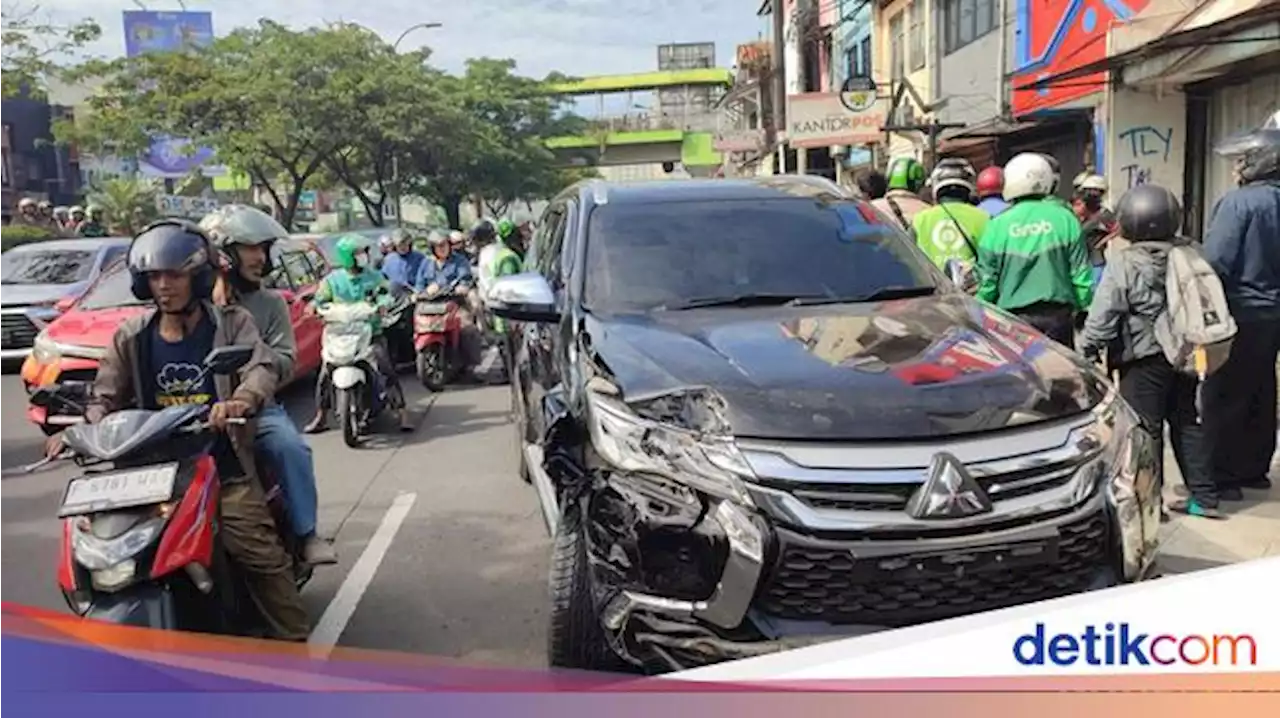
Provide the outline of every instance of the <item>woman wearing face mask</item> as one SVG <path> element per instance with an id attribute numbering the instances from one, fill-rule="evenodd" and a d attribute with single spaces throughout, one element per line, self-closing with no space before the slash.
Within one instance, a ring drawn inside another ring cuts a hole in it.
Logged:
<path id="1" fill-rule="evenodd" d="M 381 304 L 392 300 L 390 284 L 380 272 L 373 268 L 367 241 L 357 235 L 347 235 L 339 239 L 334 250 L 336 267 L 319 283 L 313 303 L 317 307 L 331 303 L 355 303 L 373 301 Z M 399 412 L 401 430 L 410 432 L 413 428 L 396 372 L 392 364 L 381 324 L 374 319 L 374 356 L 379 371 L 387 382 L 391 408 Z M 318 433 L 325 430 L 331 399 L 326 367 L 322 367 L 316 390 L 317 413 L 304 429 L 308 433 Z"/>

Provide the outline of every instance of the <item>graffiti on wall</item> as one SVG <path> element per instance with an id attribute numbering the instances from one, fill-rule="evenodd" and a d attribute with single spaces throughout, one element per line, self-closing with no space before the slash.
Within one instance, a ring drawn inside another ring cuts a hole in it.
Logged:
<path id="1" fill-rule="evenodd" d="M 1015 57 L 1013 87 L 1017 87 L 1101 60 L 1106 56 L 1106 35 L 1113 23 L 1131 19 L 1149 4 L 1152 0 L 1014 0 L 1014 41 Z M 1012 108 L 1015 114 L 1021 115 L 1057 106 L 1103 90 L 1105 86 L 1105 73 L 1098 73 L 1038 89 L 1016 90 L 1012 93 Z"/>
<path id="2" fill-rule="evenodd" d="M 1181 197 L 1185 162 L 1186 127 L 1185 122 L 1186 108 L 1184 94 L 1177 92 L 1167 92 L 1160 95 L 1128 88 L 1114 88 L 1108 92 L 1107 104 L 1110 108 L 1110 119 L 1105 124 L 1108 134 L 1105 168 L 1109 185 L 1118 193 L 1142 184 L 1160 184 Z"/>
<path id="3" fill-rule="evenodd" d="M 1126 180 L 1125 186 L 1129 188 L 1150 182 L 1155 174 L 1154 167 L 1160 165 L 1167 165 L 1171 160 L 1174 128 L 1167 125 L 1160 127 L 1148 125 L 1125 128 L 1117 134 L 1117 155 L 1116 160 L 1119 164 L 1119 170 Z"/>

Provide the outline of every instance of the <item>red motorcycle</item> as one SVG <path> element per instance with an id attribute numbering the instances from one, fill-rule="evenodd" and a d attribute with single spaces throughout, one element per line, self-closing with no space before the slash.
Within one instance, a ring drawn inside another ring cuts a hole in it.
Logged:
<path id="1" fill-rule="evenodd" d="M 464 368 L 465 358 L 462 343 L 463 318 L 461 312 L 463 304 L 466 300 L 465 290 L 460 290 L 461 282 L 456 282 L 445 289 L 434 285 L 418 295 L 414 315 L 414 341 L 417 373 L 424 386 L 430 391 L 439 392 L 459 375 Z"/>
<path id="2" fill-rule="evenodd" d="M 58 584 L 70 608 L 78 615 L 114 623 L 164 629 L 247 635 L 260 632 L 264 624 L 248 593 L 240 568 L 230 561 L 219 539 L 220 479 L 213 451 L 217 439 L 206 420 L 208 405 L 186 404 L 157 410 L 121 410 L 108 415 L 96 423 L 71 426 L 64 434 L 65 453 L 25 468 L 32 470 L 55 459 L 72 458 L 87 471 L 68 483 L 58 513 L 63 525 L 57 573 Z M 302 559 L 301 542 L 288 531 L 281 491 L 268 471 L 261 474 L 270 510 L 287 552 L 291 555 L 299 589 L 310 578 L 312 570 Z M 80 382 L 66 382 L 37 389 L 31 401 L 45 406 L 60 403 L 82 411 L 88 386 Z M 248 347 L 231 346 L 215 349 L 205 360 L 201 373 L 229 374 L 245 364 L 253 351 Z"/>

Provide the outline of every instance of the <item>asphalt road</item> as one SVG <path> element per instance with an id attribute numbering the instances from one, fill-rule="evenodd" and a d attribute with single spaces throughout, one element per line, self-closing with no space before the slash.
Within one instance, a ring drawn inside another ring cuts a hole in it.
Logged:
<path id="1" fill-rule="evenodd" d="M 506 415 L 510 402 L 507 387 L 456 388 L 431 396 L 408 376 L 404 382 L 420 424 L 413 434 L 389 433 L 356 450 L 345 447 L 337 430 L 310 438 L 318 473 L 321 534 L 334 537 L 341 563 L 319 570 L 303 593 L 319 638 L 335 639 L 339 645 L 455 657 L 474 664 L 533 667 L 544 666 L 549 542 L 532 488 L 521 482 L 515 471 L 515 437 Z M 54 514 L 74 465 L 17 476 L 10 469 L 39 459 L 44 436 L 24 419 L 25 394 L 16 375 L 0 376 L 2 465 L 0 568 L 3 600 L 66 611 L 55 581 L 59 526 Z M 300 386 L 287 391 L 284 402 L 297 422 L 303 424 L 312 409 L 310 387 Z"/>

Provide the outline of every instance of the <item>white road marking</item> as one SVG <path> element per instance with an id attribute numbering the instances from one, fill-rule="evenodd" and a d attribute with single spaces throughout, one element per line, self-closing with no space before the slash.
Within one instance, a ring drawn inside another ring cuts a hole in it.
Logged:
<path id="1" fill-rule="evenodd" d="M 309 637 L 308 642 L 313 657 L 326 657 L 334 648 L 387 553 L 395 536 L 416 500 L 416 493 L 400 493 L 394 500 L 367 546 L 346 577 Z"/>

